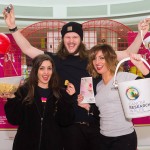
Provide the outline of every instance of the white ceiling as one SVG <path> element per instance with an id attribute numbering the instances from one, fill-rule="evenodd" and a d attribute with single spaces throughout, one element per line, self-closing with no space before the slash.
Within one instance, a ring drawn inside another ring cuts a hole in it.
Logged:
<path id="1" fill-rule="evenodd" d="M 55 6 L 90 6 L 99 5 L 108 4 L 106 5 L 110 4 L 127 3 L 131 2 L 144 1 L 142 0 L 1 0 L 1 4 L 5 4 L 6 5 L 12 3 L 13 5 L 24 6 L 34 6 L 32 7 L 38 6 L 42 7 Z"/>
<path id="2" fill-rule="evenodd" d="M 22 27 L 22 28 L 37 22 L 40 21 L 50 19 L 57 19 L 65 21 L 77 21 L 82 22 L 86 21 L 90 19 L 101 18 L 106 18 L 115 20 L 129 26 L 130 27 L 136 30 L 135 26 L 137 26 L 137 23 L 141 20 L 148 16 L 150 16 L 150 0 L 0 0 L 0 11 L 2 12 L 5 6 L 6 6 L 10 3 L 14 5 L 17 23 L 18 26 Z M 6 26 L 4 22 L 2 14 L 0 14 L 0 28 L 5 31 Z"/>

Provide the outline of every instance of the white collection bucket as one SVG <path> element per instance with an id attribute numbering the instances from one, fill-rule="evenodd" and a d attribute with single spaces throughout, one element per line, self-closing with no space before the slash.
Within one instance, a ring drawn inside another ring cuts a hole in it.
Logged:
<path id="1" fill-rule="evenodd" d="M 121 64 L 122 63 L 126 61 L 130 60 L 130 58 L 126 58 L 122 60 L 118 63 L 118 64 L 116 68 L 114 77 L 114 81 L 113 85 L 118 88 L 122 104 L 126 118 L 136 118 L 150 116 L 150 78 L 144 79 L 134 80 L 125 82 L 117 83 L 116 78 L 117 73 L 119 68 Z M 150 66 L 145 59 L 142 58 L 141 60 L 150 68 Z"/>

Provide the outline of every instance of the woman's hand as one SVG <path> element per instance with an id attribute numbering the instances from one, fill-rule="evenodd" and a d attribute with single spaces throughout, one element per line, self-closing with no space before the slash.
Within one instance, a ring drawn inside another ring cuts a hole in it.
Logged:
<path id="1" fill-rule="evenodd" d="M 143 61 L 140 59 L 142 58 L 141 54 L 131 54 L 130 57 L 132 63 L 137 67 L 139 65 L 143 64 Z"/>
<path id="2" fill-rule="evenodd" d="M 149 74 L 149 70 L 145 65 L 141 59 L 143 57 L 139 54 L 131 54 L 130 57 L 132 63 L 141 71 L 143 75 L 145 75 Z"/>
<path id="3" fill-rule="evenodd" d="M 82 103 L 82 102 L 84 98 L 80 93 L 78 96 L 77 103 L 78 101 L 78 106 L 79 106 L 87 110 L 88 112 L 90 109 L 90 105 L 86 103 Z"/>
<path id="4" fill-rule="evenodd" d="M 138 25 L 138 30 L 141 32 L 142 29 L 143 38 L 145 36 L 149 29 L 150 18 L 147 18 L 141 21 L 140 22 Z"/>
<path id="5" fill-rule="evenodd" d="M 74 85 L 73 84 L 69 82 L 67 85 L 66 91 L 69 95 L 73 95 L 76 91 Z"/>
<path id="6" fill-rule="evenodd" d="M 12 93 L 0 93 L 0 98 L 6 98 L 4 99 L 9 98 L 14 98 L 16 96 Z"/>
<path id="7" fill-rule="evenodd" d="M 15 20 L 14 8 L 12 4 L 10 4 L 11 9 L 9 13 L 6 11 L 6 8 L 4 8 L 3 13 L 4 19 L 9 29 L 12 29 L 16 27 Z"/>

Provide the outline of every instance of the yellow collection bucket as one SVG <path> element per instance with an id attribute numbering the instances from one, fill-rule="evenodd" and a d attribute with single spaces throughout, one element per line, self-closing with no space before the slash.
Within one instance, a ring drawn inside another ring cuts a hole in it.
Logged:
<path id="1" fill-rule="evenodd" d="M 113 86 L 114 84 L 115 88 L 118 88 L 122 104 L 126 118 L 136 118 L 150 116 L 150 78 L 135 80 L 118 83 L 117 84 L 116 77 L 117 73 L 119 68 L 121 64 L 122 63 L 126 61 L 130 60 L 130 58 L 126 58 L 122 60 L 118 63 L 118 64 L 115 71 Z M 148 67 L 150 70 L 150 66 L 145 59 L 142 58 L 142 60 Z"/>

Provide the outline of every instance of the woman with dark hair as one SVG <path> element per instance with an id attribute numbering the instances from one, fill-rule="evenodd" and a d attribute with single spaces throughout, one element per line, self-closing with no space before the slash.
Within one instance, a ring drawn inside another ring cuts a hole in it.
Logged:
<path id="1" fill-rule="evenodd" d="M 71 125 L 74 119 L 74 111 L 72 105 L 72 97 L 75 92 L 74 84 L 68 83 L 66 89 L 60 87 L 58 77 L 56 73 L 55 66 L 53 61 L 49 56 L 45 54 L 37 55 L 33 60 L 33 64 L 31 72 L 29 78 L 25 81 L 23 85 L 20 86 L 15 94 L 5 93 L 3 97 L 7 97 L 7 101 L 5 105 L 5 111 L 8 122 L 14 125 L 18 125 L 18 129 L 15 137 L 13 146 L 13 150 L 63 150 L 61 141 L 62 142 L 59 125 L 64 126 Z"/>
<path id="2" fill-rule="evenodd" d="M 104 44 L 102 45 L 97 45 L 92 48 L 89 55 L 89 61 L 88 66 L 87 68 L 92 77 L 102 76 L 102 80 L 97 84 L 95 100 L 96 100 L 96 105 L 99 109 L 100 113 L 100 146 L 100 150 L 136 150 L 137 148 L 137 138 L 135 130 L 132 122 L 131 119 L 128 119 L 125 117 L 121 102 L 118 91 L 113 85 L 113 80 L 116 67 L 118 63 L 117 56 L 114 50 L 110 45 Z M 137 54 L 132 54 L 130 58 L 131 58 L 131 62 L 140 70 L 145 77 L 150 77 L 150 75 L 149 71 L 146 66 L 145 66 L 141 60 L 141 55 Z M 137 75 L 131 73 L 123 72 L 121 72 L 121 71 L 117 73 L 117 78 L 116 76 L 118 82 L 123 82 L 138 79 Z M 80 93 L 80 95 L 78 95 L 78 105 L 83 108 L 87 109 L 89 104 L 82 104 L 83 97 Z"/>

